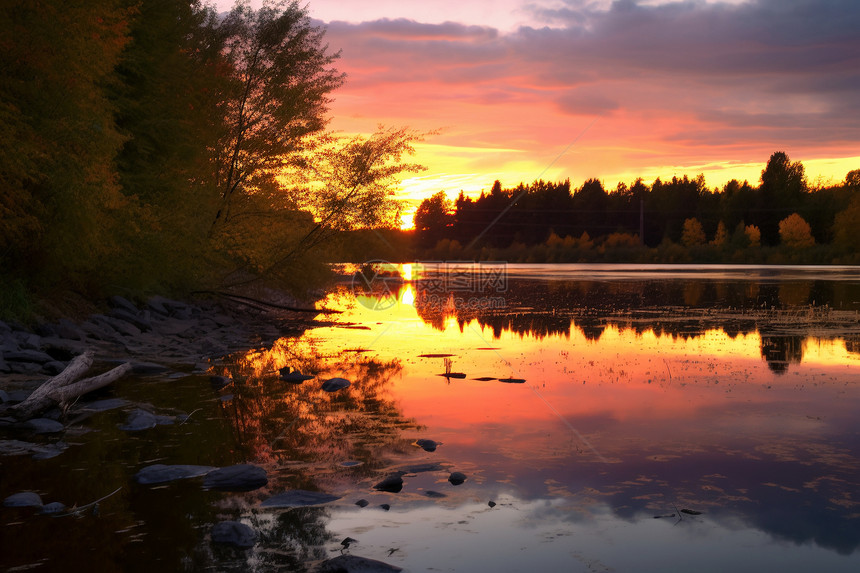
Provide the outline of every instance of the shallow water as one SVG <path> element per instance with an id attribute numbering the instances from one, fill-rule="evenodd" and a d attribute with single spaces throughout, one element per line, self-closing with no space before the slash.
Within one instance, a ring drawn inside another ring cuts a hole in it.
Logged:
<path id="1" fill-rule="evenodd" d="M 381 272 L 336 289 L 320 305 L 344 311 L 331 324 L 212 366 L 212 373 L 232 376 L 237 383 L 216 392 L 205 375 L 122 381 L 110 395 L 153 404 L 158 413 L 192 412 L 191 421 L 132 434 L 117 429 L 127 415 L 119 409 L 92 416 L 62 438 L 71 446 L 59 457 L 38 461 L 23 456 L 1 457 L 0 496 L 32 488 L 48 501 L 83 505 L 122 487 L 93 513 L 55 519 L 5 507 L 0 510 L 0 565 L 72 570 L 305 570 L 340 552 L 342 538 L 357 539 L 347 551 L 416 571 L 654 571 L 672 569 L 711 571 L 855 571 L 860 565 L 860 420 L 860 268 L 618 267 L 602 265 L 439 266 L 395 268 L 408 282 Z M 248 461 L 265 466 L 271 480 L 265 489 L 240 495 L 203 491 L 199 479 L 154 486 L 138 486 L 131 478 L 141 467 L 154 463 L 225 465 Z M 343 497 L 322 507 L 266 511 L 258 505 L 268 495 L 292 488 L 324 491 Z M 252 550 L 217 547 L 207 539 L 212 523 L 236 518 L 254 527 L 261 539 Z M 278 369 L 286 365 L 319 377 L 297 385 L 278 380 Z M 405 484 L 399 493 L 377 492 L 372 486 L 399 471 Z M 337 376 L 352 380 L 350 388 L 329 394 L 320 390 L 320 380 Z M 466 482 L 455 487 L 447 479 L 452 470 L 466 473 Z M 420 438 L 441 443 L 433 452 L 413 445 Z"/>

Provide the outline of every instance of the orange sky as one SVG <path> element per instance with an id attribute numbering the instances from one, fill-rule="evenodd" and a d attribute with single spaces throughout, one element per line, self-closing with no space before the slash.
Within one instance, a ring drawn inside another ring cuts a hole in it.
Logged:
<path id="1" fill-rule="evenodd" d="M 669 2 L 661 0 L 488 0 L 454 1 L 384 0 L 372 3 L 312 0 L 307 5 L 311 16 L 326 26 L 329 48 L 342 51 L 337 67 L 347 74 L 347 83 L 334 95 L 332 128 L 345 133 L 371 133 L 379 124 L 440 132 L 419 145 L 416 160 L 429 168 L 419 176 L 404 180 L 402 193 L 413 211 L 419 201 L 442 189 L 452 198 L 461 190 L 475 196 L 498 179 L 508 188 L 540 178 L 554 180 L 570 179 L 575 188 L 588 178 L 600 178 L 608 189 L 641 176 L 646 180 L 703 173 L 709 186 L 720 186 L 733 177 L 756 184 L 770 154 L 780 150 L 803 162 L 810 180 L 841 181 L 849 170 L 860 168 L 860 3 L 844 0 L 780 0 Z"/>

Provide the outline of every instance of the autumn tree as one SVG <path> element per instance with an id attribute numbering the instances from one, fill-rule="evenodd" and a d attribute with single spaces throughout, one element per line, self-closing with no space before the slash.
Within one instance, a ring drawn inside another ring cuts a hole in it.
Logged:
<path id="1" fill-rule="evenodd" d="M 111 166 L 116 152 L 124 138 L 114 127 L 112 105 L 104 91 L 127 40 L 130 12 L 117 0 L 95 0 L 88 2 L 10 0 L 0 3 L 0 127 L 0 218 L 0 266 L 29 277 L 49 277 L 52 285 L 60 275 L 67 285 L 85 289 L 101 275 L 118 246 L 111 240 L 117 211 L 125 204 Z"/>
<path id="2" fill-rule="evenodd" d="M 748 225 L 744 227 L 744 232 L 748 240 L 749 247 L 759 247 L 761 244 L 761 232 L 758 226 L 754 225 Z"/>
<path id="3" fill-rule="evenodd" d="M 342 84 L 344 77 L 331 66 L 339 55 L 330 53 L 324 41 L 324 29 L 313 25 L 305 7 L 294 1 L 266 2 L 257 10 L 252 9 L 248 0 L 241 0 L 217 27 L 224 43 L 225 73 L 229 75 L 222 102 L 226 127 L 217 145 L 215 157 L 216 179 L 220 200 L 212 228 L 230 221 L 235 197 L 275 181 L 283 170 L 297 164 L 303 165 L 314 139 L 307 136 L 320 133 L 326 125 L 326 115 L 331 92 Z"/>
<path id="4" fill-rule="evenodd" d="M 781 243 L 792 249 L 799 249 L 812 246 L 815 242 L 809 224 L 796 212 L 779 222 L 779 232 Z"/>
<path id="5" fill-rule="evenodd" d="M 725 223 L 721 220 L 718 224 L 716 232 L 714 237 L 710 244 L 719 247 L 726 245 L 729 239 L 728 232 Z"/>
<path id="6" fill-rule="evenodd" d="M 694 218 L 689 218 L 684 221 L 681 240 L 683 245 L 689 247 L 705 244 L 706 236 L 702 226 L 698 219 Z"/>

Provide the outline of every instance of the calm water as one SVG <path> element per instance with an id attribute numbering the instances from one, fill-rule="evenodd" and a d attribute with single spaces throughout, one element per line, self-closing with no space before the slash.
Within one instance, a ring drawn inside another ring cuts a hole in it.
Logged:
<path id="1" fill-rule="evenodd" d="M 101 503 L 98 515 L 52 518 L 4 508 L 0 514 L 0 564 L 9 567 L 41 564 L 36 570 L 306 570 L 322 559 L 339 554 L 343 537 L 358 540 L 348 551 L 415 571 L 811 571 L 857 571 L 860 564 L 860 269 L 563 265 L 456 266 L 442 264 L 370 270 L 332 292 L 319 306 L 342 311 L 330 325 L 212 366 L 212 372 L 243 381 L 216 392 L 205 377 L 131 380 L 119 384 L 111 395 L 150 404 L 160 412 L 193 412 L 191 422 L 129 435 L 117 429 L 127 415 L 118 409 L 93 416 L 62 437 L 71 447 L 58 457 L 38 462 L 24 456 L 1 457 L 0 496 L 33 488 L 46 501 L 85 504 L 122 487 L 120 492 Z M 145 488 L 130 480 L 137 470 L 152 463 L 223 465 L 247 461 L 265 466 L 271 479 L 267 489 L 240 495 L 203 491 L 199 479 Z M 320 490 L 343 497 L 327 506 L 275 511 L 260 509 L 259 500 L 289 488 Z M 213 522 L 238 518 L 256 529 L 261 541 L 248 552 L 211 545 L 207 536 Z M 320 391 L 318 379 L 298 385 L 278 381 L 278 369 L 287 365 L 326 378 L 342 376 L 353 382 L 348 389 L 330 394 Z M 400 493 L 377 492 L 372 486 L 396 471 L 405 472 Z M 420 438 L 441 443 L 430 453 L 413 444 Z M 457 487 L 447 481 L 452 470 L 469 478 Z"/>

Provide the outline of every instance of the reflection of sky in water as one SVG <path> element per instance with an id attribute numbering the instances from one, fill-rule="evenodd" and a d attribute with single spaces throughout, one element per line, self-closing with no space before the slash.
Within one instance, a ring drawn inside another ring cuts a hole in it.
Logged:
<path id="1" fill-rule="evenodd" d="M 332 295 L 325 305 L 347 310 L 338 321 L 361 324 L 369 329 L 334 327 L 314 330 L 306 336 L 322 354 L 338 355 L 345 350 L 366 350 L 383 360 L 400 359 L 404 370 L 387 387 L 402 415 L 422 426 L 406 438 L 429 438 L 443 443 L 435 453 L 409 452 L 390 462 L 439 461 L 471 477 L 456 491 L 440 474 L 409 477 L 401 494 L 373 494 L 375 505 L 388 498 L 393 510 L 335 510 L 329 529 L 361 540 L 355 553 L 420 570 L 509 570 L 542 569 L 643 571 L 673 568 L 704 570 L 854 570 L 860 563 L 855 555 L 860 539 L 858 384 L 858 358 L 838 336 L 803 338 L 791 367 L 777 372 L 763 358 L 763 337 L 755 330 L 730 335 L 712 325 L 682 335 L 609 323 L 596 337 L 578 328 L 555 332 L 495 330 L 477 320 L 444 315 L 442 325 L 423 322 L 412 303 L 417 295 L 409 285 L 398 292 L 398 302 L 383 311 L 343 293 Z M 653 519 L 684 507 L 704 513 L 675 524 L 676 519 Z M 466 373 L 466 379 L 446 379 L 444 357 L 421 358 L 424 353 L 451 354 L 451 371 Z M 415 498 L 430 488 L 454 496 L 434 502 Z M 525 378 L 525 385 L 473 380 L 484 376 Z M 496 495 L 500 505 L 490 511 L 486 503 Z"/>

